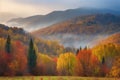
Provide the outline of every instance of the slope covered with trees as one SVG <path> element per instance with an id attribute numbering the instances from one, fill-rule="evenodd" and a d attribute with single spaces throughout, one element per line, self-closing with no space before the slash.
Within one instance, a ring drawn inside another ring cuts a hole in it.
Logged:
<path id="1" fill-rule="evenodd" d="M 104 39 L 98 42 L 99 43 L 103 43 L 101 44 L 105 43 L 103 44 L 111 43 L 120 44 L 120 32 L 116 33 L 115 34 L 111 35 Z"/>
<path id="2" fill-rule="evenodd" d="M 67 21 L 62 22 L 57 24 L 55 24 L 46 28 L 41 29 L 34 32 L 32 33 L 39 36 L 43 35 L 43 36 L 47 35 L 60 34 L 74 34 L 78 35 L 85 34 L 90 35 L 105 34 L 109 34 L 113 33 L 118 32 L 120 31 L 120 17 L 118 16 L 116 16 L 112 14 L 94 14 L 92 15 L 82 16 L 71 19 Z"/>
<path id="3" fill-rule="evenodd" d="M 1 45 L 0 43 L 0 76 L 13 76 L 32 75 L 54 75 L 80 76 L 85 76 L 106 77 L 120 77 L 119 74 L 119 63 L 120 49 L 120 45 L 118 45 L 113 43 L 97 45 L 91 49 L 86 47 L 84 49 L 80 48 L 81 49 L 77 50 L 76 54 L 75 54 L 70 51 L 69 51 L 65 53 L 58 53 L 61 54 L 57 57 L 58 56 L 48 56 L 50 55 L 40 53 L 37 49 L 38 49 L 37 47 L 31 39 L 29 42 L 29 46 L 27 47 L 20 41 L 13 41 L 9 35 L 7 38 L 8 39 L 0 38 Z M 8 51 L 5 46 L 8 42 L 10 39 L 10 42 L 11 46 L 9 46 L 10 54 Z"/>
<path id="4" fill-rule="evenodd" d="M 45 53 L 53 55 L 58 55 L 58 53 L 66 51 L 66 49 L 56 41 L 45 40 L 37 38 L 28 33 L 21 28 L 13 27 L 9 27 L 5 25 L 1 24 L 0 25 L 0 38 L 5 38 L 6 39 L 8 35 L 11 36 L 11 39 L 16 41 L 16 40 L 20 41 L 26 45 L 26 46 L 30 44 L 29 43 L 30 38 L 34 38 L 33 39 L 35 43 L 38 47 L 39 52 L 44 53 Z M 5 44 L 8 45 L 7 47 L 9 48 L 9 45 L 10 44 Z M 9 43 L 9 41 L 7 42 Z"/>
<path id="5" fill-rule="evenodd" d="M 57 40 L 66 47 L 70 47 L 69 46 L 77 48 L 78 48 L 81 44 L 83 48 L 86 45 L 90 46 L 91 47 L 92 47 L 91 44 L 97 44 L 94 42 L 96 42 L 107 37 L 112 34 L 119 32 L 120 32 L 120 17 L 112 14 L 92 14 L 94 15 L 81 16 L 71 19 L 70 20 L 55 24 L 51 26 L 35 31 L 32 33 L 33 35 L 44 39 L 51 40 Z"/>
<path id="6" fill-rule="evenodd" d="M 14 32 L 14 28 L 10 28 L 6 26 L 2 25 L 0 25 L 0 32 L 1 30 L 0 39 L 0 76 L 22 76 L 35 75 L 42 76 L 54 76 L 52 75 L 58 76 L 62 76 L 60 75 L 67 76 L 72 76 L 99 77 L 120 77 L 119 73 L 120 73 L 119 67 L 120 63 L 119 64 L 120 50 L 119 37 L 115 37 L 113 38 L 116 38 L 115 43 L 102 43 L 98 44 L 93 47 L 89 48 L 90 47 L 85 47 L 84 50 L 81 46 L 74 54 L 73 50 L 70 49 L 72 48 L 65 48 L 62 46 L 61 46 L 56 42 L 46 41 L 41 39 L 37 39 L 24 31 L 24 30 L 17 28 L 16 27 Z M 116 35 L 112 35 L 115 36 L 117 36 Z M 111 36 L 110 39 L 112 39 Z M 118 36 L 119 36 L 119 34 L 117 35 Z M 106 39 L 107 40 L 110 38 Z"/>

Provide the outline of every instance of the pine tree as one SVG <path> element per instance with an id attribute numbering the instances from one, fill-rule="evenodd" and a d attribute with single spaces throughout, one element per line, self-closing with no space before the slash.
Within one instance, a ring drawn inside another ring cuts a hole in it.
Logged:
<path id="1" fill-rule="evenodd" d="M 5 50 L 7 53 L 11 53 L 11 39 L 9 35 L 8 36 L 6 41 Z"/>
<path id="2" fill-rule="evenodd" d="M 105 64 L 105 58 L 103 56 L 102 60 L 102 64 Z"/>
<path id="3" fill-rule="evenodd" d="M 28 63 L 29 69 L 30 71 L 36 67 L 36 58 L 37 60 L 36 52 L 34 48 L 33 40 L 31 38 L 29 45 L 28 58 Z"/>

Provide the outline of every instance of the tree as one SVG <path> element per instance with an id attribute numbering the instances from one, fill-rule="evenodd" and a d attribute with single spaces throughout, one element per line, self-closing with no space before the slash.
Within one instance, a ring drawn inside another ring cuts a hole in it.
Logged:
<path id="1" fill-rule="evenodd" d="M 11 39 L 9 35 L 8 35 L 5 47 L 5 51 L 8 53 L 12 52 L 11 51 Z"/>
<path id="2" fill-rule="evenodd" d="M 76 56 L 77 58 L 77 65 L 75 69 L 76 69 L 75 72 L 76 70 L 76 75 L 81 76 L 94 76 L 98 75 L 99 71 L 98 69 L 99 69 L 98 63 L 99 64 L 98 58 L 94 55 L 93 55 L 91 50 L 90 49 L 84 50 L 86 49 L 79 51 L 78 55 Z"/>
<path id="3" fill-rule="evenodd" d="M 12 72 L 11 71 L 9 71 L 9 67 L 8 67 L 8 64 L 9 62 L 8 62 L 8 56 L 7 56 L 7 53 L 2 51 L 0 52 L 0 76 L 4 76 L 7 75 Z M 8 72 L 10 72 L 8 73 Z M 7 74 L 6 74 L 7 73 Z M 10 75 L 9 76 L 10 76 Z"/>
<path id="4" fill-rule="evenodd" d="M 29 45 L 28 58 L 28 63 L 29 71 L 32 72 L 33 72 L 33 70 L 36 66 L 36 58 L 37 60 L 36 52 L 34 47 L 33 40 L 31 38 Z"/>
<path id="5" fill-rule="evenodd" d="M 74 71 L 76 62 L 76 57 L 73 53 L 67 52 L 69 53 L 60 54 L 60 55 L 57 61 L 57 70 L 60 76 L 61 75 L 65 75 L 63 76 L 68 75 L 74 75 Z"/>
<path id="6" fill-rule="evenodd" d="M 105 64 L 105 58 L 103 56 L 102 60 L 102 64 Z"/>
<path id="7" fill-rule="evenodd" d="M 100 65 L 101 69 L 101 76 L 106 76 L 106 75 L 110 70 L 112 68 L 113 62 L 116 56 L 120 56 L 120 45 L 119 44 L 111 43 L 107 43 L 105 44 L 100 44 L 96 46 L 92 49 L 93 54 L 97 56 L 101 63 L 101 67 Z"/>
<path id="8" fill-rule="evenodd" d="M 110 43 L 108 44 L 100 44 L 96 46 L 92 49 L 93 54 L 94 54 L 98 57 L 101 62 L 102 62 L 103 56 L 104 56 L 106 64 L 107 63 L 108 63 L 107 66 L 109 66 L 111 68 L 113 60 L 114 62 L 114 57 L 119 56 L 120 54 L 119 55 L 120 47 L 120 46 L 116 44 Z"/>
<path id="9" fill-rule="evenodd" d="M 37 64 L 36 73 L 35 71 L 36 75 L 47 76 L 45 75 L 49 76 L 47 75 L 52 76 L 56 75 L 56 63 L 53 58 L 48 56 L 48 55 L 40 53 L 38 53 L 37 56 Z"/>
<path id="10" fill-rule="evenodd" d="M 101 76 L 106 76 L 107 72 L 108 74 L 108 69 L 105 63 L 105 57 L 102 57 L 101 68 L 101 74 L 100 72 Z"/>
<path id="11" fill-rule="evenodd" d="M 14 73 L 14 75 L 20 76 L 26 74 L 27 64 L 27 60 L 26 51 L 26 47 L 19 41 L 14 41 L 12 44 L 13 48 L 11 56 L 12 55 L 11 63 L 10 61 L 9 66 L 10 70 Z"/>

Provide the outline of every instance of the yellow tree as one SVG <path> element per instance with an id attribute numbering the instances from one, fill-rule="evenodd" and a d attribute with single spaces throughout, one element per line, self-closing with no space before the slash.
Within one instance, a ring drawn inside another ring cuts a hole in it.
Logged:
<path id="1" fill-rule="evenodd" d="M 111 68 L 113 60 L 114 60 L 115 56 L 116 56 L 120 55 L 119 51 L 120 53 L 120 46 L 116 44 L 110 43 L 108 44 L 101 44 L 97 46 L 92 49 L 93 54 L 94 54 L 98 57 L 102 64 L 102 58 L 105 57 L 106 62 L 109 67 Z"/>
<path id="2" fill-rule="evenodd" d="M 56 62 L 54 62 L 54 61 L 50 56 L 40 53 L 38 53 L 37 56 L 37 64 L 36 71 L 36 75 L 44 75 L 44 76 L 46 75 L 49 76 L 47 75 L 52 76 L 56 74 Z"/>
<path id="3" fill-rule="evenodd" d="M 69 53 L 60 54 L 60 55 L 57 61 L 57 70 L 60 76 L 61 75 L 74 75 L 74 70 L 76 62 L 76 58 L 74 54 L 69 52 Z"/>

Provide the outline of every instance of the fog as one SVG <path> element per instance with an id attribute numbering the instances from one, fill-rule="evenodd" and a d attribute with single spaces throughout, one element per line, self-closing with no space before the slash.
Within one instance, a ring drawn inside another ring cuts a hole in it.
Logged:
<path id="1" fill-rule="evenodd" d="M 92 47 L 96 45 L 100 40 L 104 39 L 109 35 L 81 35 L 67 34 L 56 34 L 56 35 L 42 36 L 43 39 L 52 40 L 57 40 L 60 44 L 64 45 L 64 47 L 81 48 L 80 47 L 80 45 L 83 49 L 86 45 L 88 47 Z"/>

